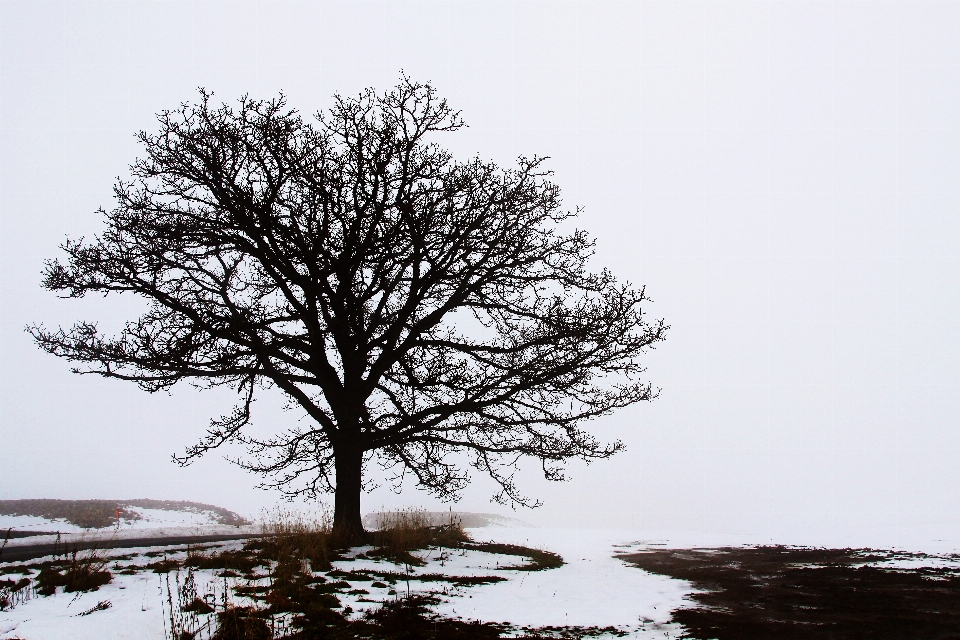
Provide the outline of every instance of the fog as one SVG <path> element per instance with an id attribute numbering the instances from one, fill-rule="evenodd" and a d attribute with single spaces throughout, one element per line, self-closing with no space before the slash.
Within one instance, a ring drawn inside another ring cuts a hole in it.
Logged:
<path id="1" fill-rule="evenodd" d="M 0 16 L 0 499 L 143 497 L 203 501 L 253 515 L 279 496 L 253 488 L 258 481 L 215 454 L 183 470 L 170 461 L 232 404 L 231 393 L 175 388 L 171 395 L 144 393 L 131 384 L 69 373 L 69 363 L 39 351 L 22 329 L 27 323 L 68 324 L 82 317 L 114 328 L 137 311 L 139 303 L 116 298 L 63 301 L 39 288 L 41 268 L 65 237 L 91 236 L 100 229 L 99 207 L 112 208 L 112 184 L 140 152 L 133 133 L 156 128 L 154 113 L 195 99 L 201 85 L 224 101 L 286 93 L 290 105 L 308 115 L 330 105 L 332 94 L 393 87 L 402 69 L 415 80 L 430 81 L 461 113 L 471 128 L 438 140 L 463 159 L 475 155 L 509 166 L 518 155 L 547 155 L 567 206 L 584 208 L 578 223 L 598 240 L 595 264 L 648 289 L 650 314 L 672 325 L 665 343 L 649 356 L 647 376 L 662 391 L 658 399 L 597 420 L 589 428 L 604 439 L 623 439 L 628 449 L 609 461 L 569 465 L 572 481 L 553 485 L 525 468 L 521 488 L 545 503 L 537 510 L 512 512 L 489 504 L 490 482 L 476 477 L 457 509 L 501 512 L 533 523 L 788 535 L 813 541 L 841 534 L 865 539 L 882 529 L 894 541 L 915 536 L 960 538 L 960 37 L 960 2 L 670 2 L 59 3 L 3 2 Z M 364 497 L 364 510 L 407 505 L 445 507 L 408 484 L 399 496 L 383 487 Z M 256 429 L 267 432 L 302 417 L 267 395 L 256 404 Z"/>

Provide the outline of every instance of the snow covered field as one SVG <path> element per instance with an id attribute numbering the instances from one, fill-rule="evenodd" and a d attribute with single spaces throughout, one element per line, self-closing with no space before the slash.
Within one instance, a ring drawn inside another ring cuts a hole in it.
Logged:
<path id="1" fill-rule="evenodd" d="M 63 533 L 76 533 L 83 532 L 84 529 L 65 520 L 54 520 L 42 517 L 21 515 L 12 515 L 0 514 L 0 530 L 12 529 L 25 532 L 40 531 L 59 531 Z"/>
<path id="2" fill-rule="evenodd" d="M 417 553 L 427 562 L 423 567 L 401 567 L 384 560 L 354 559 L 335 562 L 335 568 L 345 571 L 409 572 L 416 575 L 441 573 L 450 576 L 502 576 L 503 582 L 472 586 L 453 586 L 449 583 L 409 580 L 409 591 L 437 593 L 443 601 L 435 609 L 444 615 L 472 620 L 507 622 L 519 627 L 558 626 L 615 626 L 635 638 L 679 637 L 680 630 L 669 623 L 671 609 L 683 606 L 691 585 L 682 581 L 646 573 L 614 558 L 615 544 L 625 541 L 615 533 L 575 530 L 487 527 L 469 531 L 475 540 L 525 545 L 561 553 L 567 564 L 559 568 L 534 572 L 505 569 L 518 564 L 518 557 L 477 551 L 435 550 Z M 144 571 L 131 576 L 117 573 L 124 567 L 141 566 L 157 559 L 144 555 L 164 548 L 111 549 L 110 556 L 133 555 L 127 559 L 111 562 L 114 579 L 96 592 L 38 597 L 0 613 L 0 639 L 51 640 L 91 640 L 105 638 L 164 639 L 166 575 Z M 408 586 L 402 582 L 374 588 L 369 581 L 358 581 L 351 590 L 367 592 L 338 596 L 345 607 L 350 607 L 357 616 L 377 602 L 396 597 L 391 591 L 406 594 Z M 225 581 L 232 584 L 240 578 L 216 578 L 217 570 L 194 571 L 198 593 L 221 598 Z M 216 550 L 239 549 L 242 541 L 220 544 Z M 173 559 L 186 555 L 183 547 L 167 549 Z M 111 607 L 80 616 L 105 600 Z"/>
<path id="3" fill-rule="evenodd" d="M 86 536 L 114 536 L 118 534 L 122 537 L 160 536 L 175 535 L 166 531 L 173 530 L 213 532 L 216 527 L 221 527 L 224 531 L 235 532 L 238 527 L 220 524 L 215 513 L 203 511 L 152 509 L 129 506 L 124 509 L 140 515 L 139 519 L 121 519 L 120 526 L 96 530 L 85 529 L 63 519 L 49 519 L 44 517 L 0 514 L 0 531 L 11 529 L 27 532 L 35 531 L 50 532 L 58 532 L 62 534 L 78 534 Z M 39 544 L 46 538 L 42 536 L 29 536 L 31 537 L 11 540 L 9 544 Z"/>
<path id="4" fill-rule="evenodd" d="M 771 542 L 766 540 L 735 540 L 722 536 L 645 536 L 637 532 L 493 526 L 468 530 L 475 541 L 521 545 L 559 553 L 566 563 L 562 567 L 539 571 L 517 571 L 518 557 L 474 550 L 436 549 L 416 553 L 426 562 L 422 567 L 409 567 L 362 556 L 367 548 L 354 549 L 347 559 L 334 562 L 334 569 L 344 572 L 393 575 L 409 573 L 411 580 L 375 581 L 341 573 L 330 579 L 350 582 L 337 597 L 356 616 L 381 602 L 408 593 L 429 593 L 441 598 L 435 610 L 444 616 L 488 622 L 504 622 L 524 629 L 550 626 L 615 627 L 631 638 L 677 638 L 683 630 L 671 621 L 671 612 L 691 604 L 692 585 L 685 581 L 649 573 L 618 559 L 614 555 L 653 549 L 702 547 Z M 172 559 L 184 559 L 185 546 L 109 550 L 113 580 L 95 592 L 37 597 L 0 613 L 0 640 L 89 640 L 130 638 L 162 640 L 169 615 L 166 585 L 186 579 L 186 570 L 163 575 L 144 570 L 130 575 L 119 573 L 157 561 L 163 554 Z M 226 589 L 245 582 L 242 578 L 219 577 L 220 570 L 193 570 L 197 593 L 220 601 Z M 220 527 L 195 521 L 161 520 L 158 516 L 153 527 L 136 527 L 119 533 L 143 538 L 146 533 L 207 530 Z M 420 581 L 415 576 L 429 574 L 452 576 L 497 576 L 504 581 L 459 587 L 448 581 Z M 960 558 L 932 555 L 925 558 L 908 557 L 888 559 L 882 564 L 910 566 L 917 564 L 960 566 Z M 241 548 L 242 540 L 208 546 L 219 551 Z M 89 612 L 99 604 L 108 602 L 109 608 Z M 19 545 L 39 538 L 11 540 Z M 230 596 L 235 604 L 244 604 L 242 597 Z"/>
<path id="5" fill-rule="evenodd" d="M 58 543 L 63 544 L 81 543 L 102 540 L 114 541 L 132 539 L 249 534 L 260 533 L 260 525 L 248 525 L 240 526 L 220 524 L 215 513 L 203 511 L 152 509 L 137 507 L 124 507 L 128 511 L 138 513 L 140 519 L 122 519 L 119 526 L 99 529 L 86 529 L 61 519 L 51 519 L 34 516 L 0 515 L 0 540 L 7 529 L 23 532 L 50 532 L 46 535 L 31 535 L 27 537 L 13 538 L 5 542 L 8 548 Z"/>
<path id="6" fill-rule="evenodd" d="M 503 622 L 532 627 L 557 625 L 611 627 L 637 632 L 631 637 L 664 637 L 672 610 L 685 604 L 684 597 L 693 590 L 687 582 L 639 571 L 612 556 L 617 550 L 614 545 L 630 542 L 632 538 L 607 531 L 562 529 L 510 528 L 485 528 L 470 532 L 476 540 L 514 544 L 549 550 L 561 555 L 567 564 L 556 569 L 511 575 L 507 582 L 473 587 L 468 597 L 453 598 L 437 608 L 438 612 L 468 619 Z"/>

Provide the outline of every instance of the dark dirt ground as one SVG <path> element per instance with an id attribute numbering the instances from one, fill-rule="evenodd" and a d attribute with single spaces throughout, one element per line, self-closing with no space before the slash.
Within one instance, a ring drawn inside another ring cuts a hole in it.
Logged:
<path id="1" fill-rule="evenodd" d="M 622 559 L 648 571 L 690 581 L 704 591 L 692 597 L 698 606 L 676 611 L 673 618 L 687 629 L 689 637 L 701 640 L 789 640 L 850 639 L 933 640 L 960 639 L 960 568 L 937 568 L 897 569 L 863 565 L 893 558 L 929 560 L 926 556 L 868 550 L 773 547 L 669 550 L 665 549 L 620 555 Z"/>

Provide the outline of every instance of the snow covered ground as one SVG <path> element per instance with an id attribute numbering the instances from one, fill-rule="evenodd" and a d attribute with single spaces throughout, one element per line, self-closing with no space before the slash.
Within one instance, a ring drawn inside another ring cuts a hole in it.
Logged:
<path id="1" fill-rule="evenodd" d="M 76 533 L 83 532 L 84 529 L 65 520 L 55 520 L 34 516 L 19 516 L 0 514 L 0 531 L 5 531 L 9 529 L 28 532 L 35 531 L 59 531 L 65 533 Z"/>
<path id="2" fill-rule="evenodd" d="M 631 637 L 671 637 L 678 631 L 668 624 L 671 611 L 686 604 L 685 597 L 693 591 L 689 583 L 640 571 L 613 557 L 616 544 L 631 541 L 623 533 L 591 530 L 488 527 L 471 531 L 474 540 L 515 544 L 552 551 L 561 555 L 567 564 L 557 569 L 512 574 L 507 582 L 472 587 L 468 597 L 452 598 L 438 607 L 438 612 L 467 619 L 511 623 L 515 625 L 532 627 L 558 625 L 607 627 L 613 626 L 632 631 Z"/>
<path id="3" fill-rule="evenodd" d="M 235 533 L 239 527 L 219 524 L 216 514 L 210 512 L 198 511 L 150 509 L 138 507 L 124 507 L 128 511 L 135 512 L 140 515 L 140 519 L 123 519 L 119 526 L 93 530 L 85 529 L 64 520 L 55 520 L 33 516 L 0 515 L 0 532 L 10 528 L 20 531 L 39 531 L 81 535 L 85 539 L 118 537 L 149 537 L 179 535 L 193 535 L 201 532 L 213 535 L 219 532 Z M 57 539 L 53 536 L 33 536 L 11 540 L 8 545 L 33 545 Z M 259 531 L 259 526 L 248 526 L 244 530 Z"/>
<path id="4" fill-rule="evenodd" d="M 58 531 L 60 544 L 98 540 L 113 540 L 213 535 L 256 534 L 261 530 L 259 525 L 249 525 L 239 526 L 218 524 L 210 514 L 136 508 L 144 519 L 121 522 L 121 526 L 102 529 L 84 529 L 69 523 L 28 516 L 0 516 L 0 539 L 3 530 L 10 528 L 29 531 Z M 7 547 L 30 546 L 58 542 L 58 534 L 49 534 L 10 539 L 7 543 Z"/>
<path id="5" fill-rule="evenodd" d="M 64 534 L 60 535 L 60 544 L 66 544 L 99 540 L 107 540 L 111 541 L 129 539 L 162 538 L 210 535 L 209 536 L 259 534 L 261 528 L 256 525 L 237 526 L 214 524 L 213 525 L 181 526 L 170 526 L 147 528 L 127 528 L 89 531 L 84 529 L 77 533 Z M 57 541 L 57 535 L 45 535 L 12 539 L 7 542 L 7 547 L 28 546 L 44 544 L 51 544 Z"/>
<path id="6" fill-rule="evenodd" d="M 394 580 L 373 581 L 354 576 L 338 577 L 351 583 L 338 598 L 357 615 L 378 603 L 411 592 L 428 592 L 441 598 L 436 611 L 447 616 L 489 622 L 505 622 L 528 628 L 548 626 L 616 627 L 632 638 L 677 638 L 683 630 L 671 622 L 671 612 L 690 603 L 693 587 L 684 581 L 647 573 L 616 558 L 616 554 L 650 549 L 722 546 L 770 541 L 729 539 L 724 536 L 646 535 L 637 532 L 493 526 L 469 530 L 474 541 L 516 544 L 560 553 L 566 563 L 560 568 L 538 571 L 517 571 L 508 568 L 524 562 L 523 558 L 471 550 L 434 550 L 417 552 L 427 564 L 421 567 L 408 567 L 365 557 L 336 561 L 335 568 L 342 571 L 393 574 Z M 91 640 L 128 638 L 162 640 L 169 613 L 166 609 L 166 581 L 184 580 L 187 572 L 160 574 L 144 571 L 129 576 L 119 573 L 124 567 L 141 566 L 157 560 L 159 551 L 176 560 L 185 556 L 185 546 L 110 550 L 110 556 L 128 556 L 110 563 L 115 578 L 97 592 L 37 597 L 0 613 L 0 640 Z M 221 600 L 224 591 L 243 579 L 218 577 L 219 570 L 200 570 L 193 572 L 198 594 Z M 505 581 L 471 586 L 454 586 L 449 582 L 416 580 L 416 575 L 441 574 L 448 576 L 501 576 Z M 960 557 L 933 554 L 924 558 L 891 555 L 883 564 L 960 565 Z M 160 526 L 156 531 L 194 530 L 211 526 L 191 522 L 184 526 Z M 241 541 L 216 544 L 217 551 L 241 548 Z M 80 616 L 102 602 L 110 602 L 110 607 Z M 149 529 L 128 529 L 140 537 Z M 398 574 L 410 573 L 409 586 Z M 358 548 L 351 555 L 361 555 L 366 549 Z M 235 603 L 243 605 L 242 598 L 233 597 Z"/>
<path id="7" fill-rule="evenodd" d="M 96 591 L 77 595 L 60 593 L 49 597 L 38 597 L 7 611 L 0 612 L 0 638 L 23 638 L 27 640 L 60 640 L 127 639 L 162 640 L 164 636 L 164 622 L 160 592 L 163 576 L 151 572 L 131 576 L 115 576 L 112 582 Z M 107 600 L 113 605 L 108 609 L 83 616 L 78 615 Z"/>
<path id="8" fill-rule="evenodd" d="M 575 530 L 487 527 L 470 531 L 475 540 L 525 545 L 561 553 L 567 563 L 560 568 L 533 572 L 506 569 L 524 562 L 523 558 L 479 551 L 454 550 L 419 552 L 427 564 L 421 567 L 398 566 L 386 560 L 356 559 L 335 562 L 335 568 L 345 571 L 368 571 L 390 573 L 410 573 L 409 592 L 429 592 L 441 597 L 438 613 L 464 619 L 503 622 L 526 627 L 556 625 L 618 627 L 634 638 L 678 638 L 681 629 L 669 623 L 671 610 L 683 605 L 692 588 L 685 582 L 646 573 L 613 558 L 616 543 L 624 541 L 614 533 Z M 110 564 L 115 579 L 97 592 L 37 597 L 0 614 L 0 639 L 53 640 L 89 640 L 130 638 L 161 640 L 164 636 L 166 575 L 144 572 L 133 575 L 118 574 L 121 567 L 146 564 L 157 559 L 144 555 L 164 548 L 111 549 L 110 556 L 134 555 Z M 357 593 L 338 596 L 357 615 L 381 601 L 405 594 L 408 587 L 403 580 L 377 588 L 367 581 L 346 579 Z M 415 575 L 441 573 L 448 576 L 502 576 L 506 581 L 474 586 L 454 586 L 447 582 L 419 581 Z M 217 578 L 215 570 L 194 571 L 198 593 L 222 597 L 224 578 Z M 111 607 L 85 615 L 79 615 L 108 600 Z M 166 549 L 171 559 L 184 555 L 184 547 Z M 217 550 L 240 548 L 241 541 L 219 544 Z M 230 586 L 239 579 L 229 577 Z"/>

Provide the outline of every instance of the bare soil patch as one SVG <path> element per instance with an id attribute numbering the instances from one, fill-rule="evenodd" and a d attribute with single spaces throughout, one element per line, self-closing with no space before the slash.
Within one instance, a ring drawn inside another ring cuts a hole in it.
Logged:
<path id="1" fill-rule="evenodd" d="M 618 556 L 644 570 L 690 581 L 704 591 L 693 597 L 698 606 L 674 612 L 674 620 L 684 625 L 690 638 L 726 640 L 857 639 L 935 640 L 960 639 L 960 571 L 954 566 L 909 568 L 869 564 L 894 559 L 901 560 L 918 559 L 932 565 L 928 556 L 853 549 L 815 549 L 774 546 L 770 547 L 668 550 L 655 550 Z"/>

